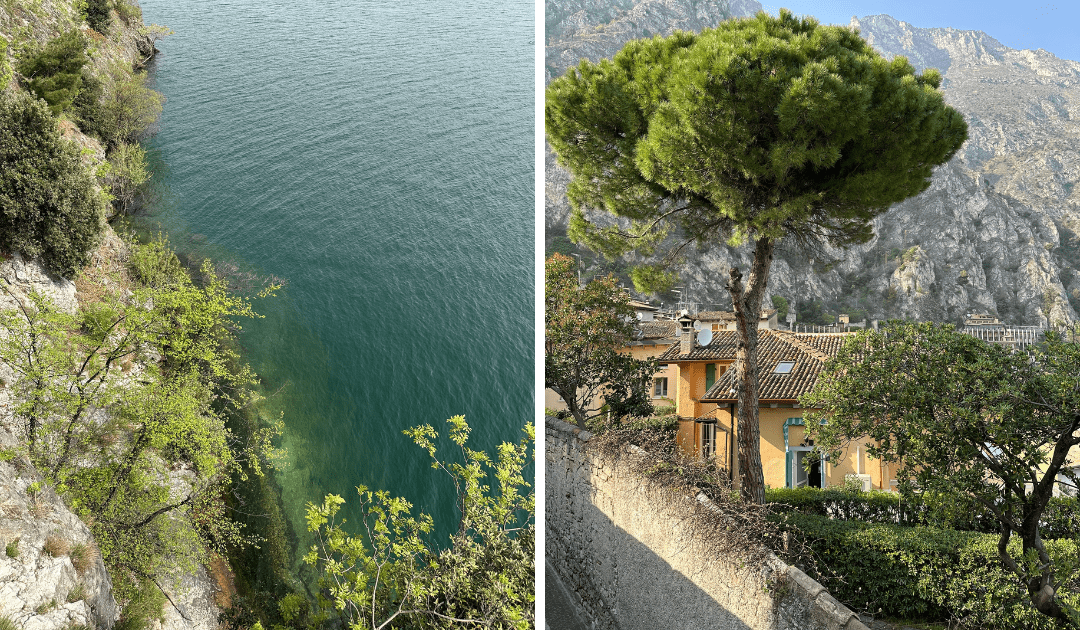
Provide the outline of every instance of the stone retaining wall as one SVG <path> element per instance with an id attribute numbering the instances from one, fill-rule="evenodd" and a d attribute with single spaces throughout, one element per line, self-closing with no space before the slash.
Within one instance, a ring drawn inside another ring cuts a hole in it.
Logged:
<path id="1" fill-rule="evenodd" d="M 738 557 L 717 560 L 700 537 L 673 508 L 672 501 L 697 501 L 711 505 L 705 496 L 666 496 L 635 476 L 625 460 L 603 460 L 583 449 L 592 434 L 547 417 L 545 449 L 546 517 L 546 554 L 578 605 L 591 621 L 594 630 L 626 630 L 664 628 L 754 630 L 866 630 L 857 615 L 835 600 L 819 583 L 770 554 L 765 564 L 753 567 Z"/>

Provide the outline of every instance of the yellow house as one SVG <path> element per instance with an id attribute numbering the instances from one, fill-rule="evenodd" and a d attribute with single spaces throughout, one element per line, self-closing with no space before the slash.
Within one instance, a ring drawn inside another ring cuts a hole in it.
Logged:
<path id="1" fill-rule="evenodd" d="M 862 442 L 855 444 L 837 461 L 819 461 L 812 442 L 804 434 L 804 409 L 798 404 L 798 397 L 812 389 L 825 361 L 838 352 L 849 333 L 798 333 L 768 329 L 758 329 L 759 413 L 762 463 L 765 483 L 770 487 L 829 486 L 842 484 L 848 476 L 856 475 L 866 489 L 895 489 L 888 465 L 869 458 Z M 719 466 L 728 470 L 732 480 L 738 484 L 737 429 L 737 399 L 730 369 L 736 358 L 737 332 L 728 330 L 693 329 L 693 318 L 685 317 L 680 320 L 680 341 L 660 356 L 660 362 L 674 368 L 676 387 L 674 392 L 679 424 L 678 441 L 683 450 L 692 455 L 715 458 Z M 805 466 L 807 459 L 813 462 L 808 472 Z"/>

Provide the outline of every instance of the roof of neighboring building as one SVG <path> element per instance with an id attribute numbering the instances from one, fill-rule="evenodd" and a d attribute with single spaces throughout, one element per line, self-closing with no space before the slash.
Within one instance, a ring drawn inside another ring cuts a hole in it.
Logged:
<path id="1" fill-rule="evenodd" d="M 637 310 L 660 311 L 659 307 L 652 305 L 648 303 L 633 299 L 629 299 L 629 305 Z"/>
<path id="2" fill-rule="evenodd" d="M 796 333 L 786 331 L 758 330 L 759 400 L 794 400 L 812 389 L 825 361 L 835 355 L 852 333 L 832 333 L 828 334 Z M 719 331 L 714 333 L 712 342 L 706 347 L 695 346 L 687 355 L 680 354 L 680 344 L 675 344 L 660 356 L 660 363 L 674 363 L 682 361 L 735 361 L 738 334 L 734 331 Z M 733 371 L 729 370 L 719 377 L 713 386 L 700 400 L 707 402 L 731 401 L 737 398 L 729 392 L 733 387 Z M 780 361 L 792 361 L 794 365 L 788 374 L 776 374 L 775 370 Z"/>
<path id="3" fill-rule="evenodd" d="M 677 338 L 678 334 L 678 323 L 671 320 L 657 320 L 655 321 L 643 321 L 636 324 L 637 328 L 640 333 L 636 338 L 638 340 Z"/>
<path id="4" fill-rule="evenodd" d="M 703 311 L 690 316 L 694 319 L 702 321 L 735 321 L 735 316 L 733 311 Z M 760 316 L 761 319 L 767 319 L 777 312 L 776 309 L 766 309 L 761 311 Z"/>

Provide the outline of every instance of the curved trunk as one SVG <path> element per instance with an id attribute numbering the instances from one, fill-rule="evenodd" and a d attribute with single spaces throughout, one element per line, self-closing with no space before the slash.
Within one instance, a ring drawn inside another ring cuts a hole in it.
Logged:
<path id="1" fill-rule="evenodd" d="M 764 238 L 755 241 L 754 257 L 745 289 L 742 284 L 742 275 L 736 267 L 731 268 L 728 289 L 732 296 L 738 339 L 735 365 L 738 394 L 738 431 L 740 486 L 742 499 L 758 504 L 765 502 L 763 473 L 760 450 L 759 405 L 759 381 L 757 359 L 757 325 L 773 256 L 774 244 L 771 239 Z"/>

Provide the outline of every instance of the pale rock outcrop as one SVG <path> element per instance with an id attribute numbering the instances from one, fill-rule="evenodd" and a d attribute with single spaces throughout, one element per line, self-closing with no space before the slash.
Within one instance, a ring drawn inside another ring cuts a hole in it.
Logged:
<path id="1" fill-rule="evenodd" d="M 19 302 L 26 303 L 30 292 L 36 292 L 49 298 L 61 310 L 73 315 L 78 307 L 75 284 L 71 280 L 50 275 L 38 260 L 26 260 L 16 252 L 10 259 L 0 261 L 0 284 L 11 290 L 12 295 L 0 288 L 0 310 L 16 308 Z"/>
<path id="2" fill-rule="evenodd" d="M 0 555 L 0 616 L 12 620 L 17 627 L 35 630 L 57 630 L 75 625 L 110 627 L 118 617 L 119 609 L 112 595 L 111 582 L 94 544 L 89 528 L 70 511 L 53 491 L 43 484 L 35 492 L 33 484 L 41 481 L 40 476 L 23 457 L 7 462 L 0 461 L 0 544 L 5 548 Z M 71 554 L 77 544 L 86 548 L 87 565 L 81 573 L 76 570 Z M 8 449 L 18 442 L 6 428 L 0 428 L 0 447 Z M 46 541 L 52 536 L 66 551 L 56 557 L 45 551 Z M 0 395 L 0 405 L 9 402 Z"/>

